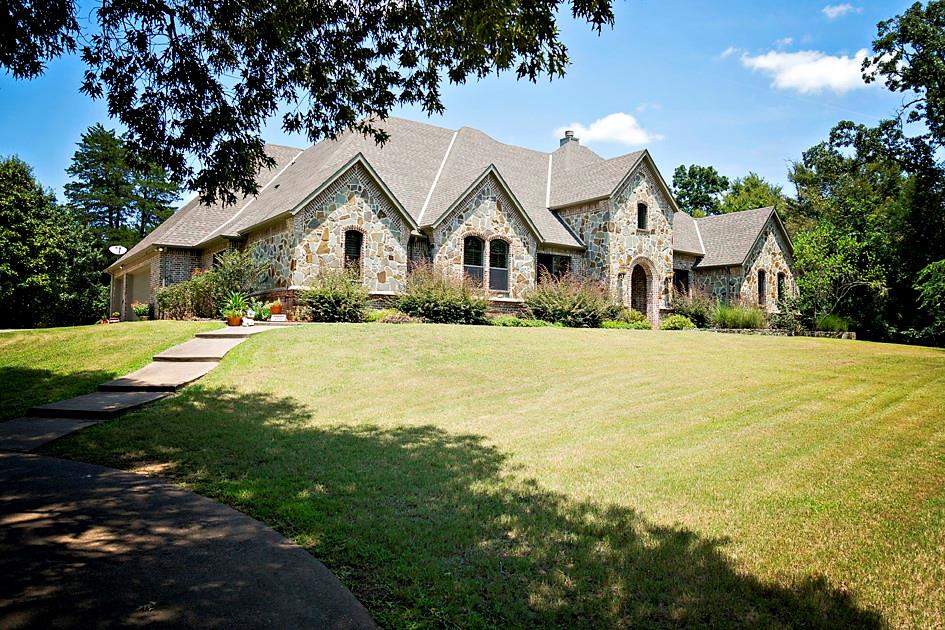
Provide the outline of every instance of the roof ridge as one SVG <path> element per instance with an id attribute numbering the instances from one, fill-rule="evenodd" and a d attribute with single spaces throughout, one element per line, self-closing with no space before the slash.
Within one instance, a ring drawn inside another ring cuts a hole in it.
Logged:
<path id="1" fill-rule="evenodd" d="M 417 224 L 422 225 L 422 220 L 433 194 L 450 154 L 459 131 L 454 131 L 438 169 L 435 175 L 419 214 L 417 218 Z"/>

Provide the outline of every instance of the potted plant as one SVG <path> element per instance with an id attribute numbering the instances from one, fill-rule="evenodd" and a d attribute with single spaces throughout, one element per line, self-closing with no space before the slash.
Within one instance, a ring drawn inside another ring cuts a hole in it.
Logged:
<path id="1" fill-rule="evenodd" d="M 111 315 L 108 319 L 109 323 L 116 323 L 120 322 L 120 313 L 117 311 L 111 313 Z"/>
<path id="2" fill-rule="evenodd" d="M 141 321 L 146 321 L 149 319 L 151 306 L 147 303 L 140 303 L 136 302 L 131 305 L 133 311 L 137 318 Z"/>
<path id="3" fill-rule="evenodd" d="M 272 315 L 279 315 L 283 313 L 283 306 L 280 299 L 278 298 L 268 304 L 269 310 Z"/>
<path id="4" fill-rule="evenodd" d="M 229 326 L 240 326 L 242 323 L 242 319 L 248 307 L 246 296 L 237 292 L 231 292 L 227 297 L 223 307 L 221 313 L 226 320 Z"/>
<path id="5" fill-rule="evenodd" d="M 269 319 L 271 315 L 270 305 L 268 305 L 258 300 L 253 299 L 250 304 L 250 310 L 252 310 L 254 314 L 254 318 L 259 321 L 264 321 Z"/>

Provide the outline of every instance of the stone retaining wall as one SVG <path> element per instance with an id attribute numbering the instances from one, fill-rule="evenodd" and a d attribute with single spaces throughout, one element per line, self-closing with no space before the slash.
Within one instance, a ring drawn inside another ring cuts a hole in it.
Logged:
<path id="1" fill-rule="evenodd" d="M 700 329 L 712 332 L 735 334 L 775 336 L 800 336 L 824 338 L 845 339 L 856 340 L 856 332 L 803 331 L 797 332 L 773 329 L 726 329 L 710 328 L 708 329 Z"/>

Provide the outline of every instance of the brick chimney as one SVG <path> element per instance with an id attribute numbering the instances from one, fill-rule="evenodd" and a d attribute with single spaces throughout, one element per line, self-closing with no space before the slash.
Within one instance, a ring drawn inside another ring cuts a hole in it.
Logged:
<path id="1" fill-rule="evenodd" d="M 563 146 L 568 143 L 571 142 L 579 143 L 579 139 L 574 136 L 574 130 L 566 130 L 564 137 L 560 139 L 560 143 L 559 146 Z"/>

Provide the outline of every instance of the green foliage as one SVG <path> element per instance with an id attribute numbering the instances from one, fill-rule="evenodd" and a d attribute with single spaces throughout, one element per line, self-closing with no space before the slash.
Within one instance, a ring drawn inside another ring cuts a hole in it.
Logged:
<path id="1" fill-rule="evenodd" d="M 179 198 L 180 186 L 169 178 L 165 170 L 155 163 L 147 162 L 135 166 L 128 157 L 125 139 L 111 130 L 107 130 L 99 123 L 89 128 L 83 135 L 67 172 L 74 179 L 63 187 L 70 203 L 82 217 L 83 222 L 95 232 L 103 244 L 131 247 L 173 213 L 173 205 Z"/>
<path id="2" fill-rule="evenodd" d="M 226 318 L 239 317 L 245 316 L 249 304 L 248 298 L 245 294 L 234 291 L 229 293 L 224 301 L 221 311 L 222 316 Z"/>
<path id="3" fill-rule="evenodd" d="M 751 172 L 746 177 L 735 179 L 731 184 L 731 188 L 722 198 L 719 210 L 722 214 L 772 206 L 779 209 L 785 205 L 786 199 L 783 194 L 781 187 L 769 183 L 755 173 Z"/>
<path id="4" fill-rule="evenodd" d="M 191 281 L 160 287 L 155 293 L 155 302 L 158 308 L 160 316 L 166 319 L 178 320 L 191 319 L 196 316 L 192 298 Z"/>
<path id="5" fill-rule="evenodd" d="M 510 315 L 502 315 L 490 319 L 489 323 L 494 326 L 507 327 L 548 327 L 555 326 L 555 324 L 537 319 L 525 319 Z"/>
<path id="6" fill-rule="evenodd" d="M 299 302 L 308 308 L 312 320 L 318 322 L 360 322 L 364 320 L 368 299 L 368 291 L 361 283 L 358 274 L 347 270 L 322 270 L 309 287 L 299 292 Z"/>
<path id="7" fill-rule="evenodd" d="M 739 305 L 730 305 L 718 302 L 711 317 L 711 322 L 714 327 L 724 329 L 762 329 L 768 327 L 767 314 L 759 308 Z"/>
<path id="8" fill-rule="evenodd" d="M 386 314 L 385 316 L 378 320 L 379 323 L 388 324 L 421 323 L 425 322 L 422 318 L 414 317 L 396 310 L 394 312 Z"/>
<path id="9" fill-rule="evenodd" d="M 268 320 L 271 316 L 271 311 L 268 304 L 257 299 L 251 299 L 249 303 L 249 309 L 253 311 L 255 320 L 264 321 Z"/>
<path id="10" fill-rule="evenodd" d="M 633 324 L 644 322 L 649 324 L 649 320 L 646 315 L 634 309 L 626 307 L 620 304 L 616 304 L 611 306 L 607 316 L 609 321 L 620 321 Z"/>
<path id="11" fill-rule="evenodd" d="M 17 158 L 0 159 L 0 327 L 29 327 L 93 323 L 106 313 L 108 308 L 108 287 L 104 284 L 101 270 L 105 265 L 104 253 L 94 235 L 79 222 L 71 210 L 58 205 L 52 193 L 43 189 L 28 165 Z"/>
<path id="12" fill-rule="evenodd" d="M 560 323 L 569 327 L 579 327 L 594 328 L 599 327 L 602 321 L 609 318 L 612 311 L 612 304 L 606 288 L 599 282 L 593 280 L 580 278 L 572 274 L 566 274 L 558 278 L 550 278 L 530 291 L 526 298 L 526 304 L 533 318 L 555 323 Z"/>
<path id="13" fill-rule="evenodd" d="M 254 290 L 261 275 L 267 266 L 266 262 L 256 259 L 251 251 L 229 250 L 218 256 L 211 271 L 219 288 L 217 290 L 225 293 L 235 291 L 247 293 Z"/>
<path id="14" fill-rule="evenodd" d="M 676 313 L 685 316 L 699 328 L 703 328 L 709 325 L 717 303 L 716 299 L 706 293 L 697 291 L 693 291 L 691 296 L 683 295 L 675 295 L 672 302 L 672 307 Z"/>
<path id="15" fill-rule="evenodd" d="M 78 37 L 83 43 L 82 59 L 87 65 L 81 89 L 86 95 L 107 100 L 107 108 L 127 131 L 132 154 L 167 165 L 176 180 L 186 181 L 188 189 L 203 191 L 205 200 L 235 201 L 234 192 L 256 193 L 256 171 L 274 165 L 263 149 L 262 126 L 280 114 L 282 127 L 315 141 L 350 130 L 384 141 L 388 137 L 379 123 L 397 108 L 417 104 L 427 113 L 442 113 L 441 82 L 459 84 L 506 70 L 531 81 L 562 76 L 570 61 L 557 24 L 560 15 L 587 21 L 595 31 L 614 22 L 611 0 L 577 0 L 522 4 L 513 2 L 485 3 L 429 2 L 422 6 L 378 0 L 320 5 L 181 0 L 156 6 L 140 0 L 116 3 L 76 20 L 79 4 L 55 0 L 34 11 L 18 8 L 0 45 L 0 67 L 28 78 L 42 73 L 43 62 L 73 48 Z"/>
<path id="16" fill-rule="evenodd" d="M 609 320 L 602 321 L 600 327 L 606 329 L 619 329 L 642 330 L 651 330 L 652 326 L 648 320 L 645 319 L 641 321 Z"/>
<path id="17" fill-rule="evenodd" d="M 369 323 L 378 322 L 390 315 L 396 314 L 401 312 L 394 308 L 385 308 L 381 309 L 367 309 L 364 316 L 363 321 Z"/>
<path id="18" fill-rule="evenodd" d="M 675 199 L 682 210 L 695 217 L 719 214 L 720 210 L 720 196 L 730 187 L 728 178 L 719 174 L 713 166 L 688 165 L 679 165 L 674 172 L 672 183 Z"/>
<path id="19" fill-rule="evenodd" d="M 660 326 L 660 330 L 687 330 L 697 328 L 689 318 L 679 314 L 672 314 L 663 320 Z"/>
<path id="20" fill-rule="evenodd" d="M 810 327 L 800 308 L 798 297 L 786 297 L 778 303 L 778 311 L 769 315 L 769 323 L 772 329 L 787 331 L 793 334 L 797 334 Z"/>
<path id="21" fill-rule="evenodd" d="M 399 310 L 409 315 L 436 323 L 482 324 L 487 322 L 485 315 L 488 305 L 488 300 L 480 290 L 464 279 L 456 278 L 443 273 L 429 265 L 422 265 L 412 271 L 407 280 L 405 291 L 398 299 L 397 304 Z"/>
<path id="22" fill-rule="evenodd" d="M 149 316 L 151 311 L 151 305 L 147 303 L 140 303 L 136 302 L 131 305 L 132 310 L 136 316 L 140 317 L 145 316 Z"/>
<path id="23" fill-rule="evenodd" d="M 849 328 L 849 322 L 841 316 L 834 314 L 825 314 L 816 318 L 816 329 L 820 331 L 837 332 L 848 332 Z"/>
<path id="24" fill-rule="evenodd" d="M 933 338 L 937 338 L 940 343 L 945 340 L 945 259 L 930 264 L 919 272 L 915 288 L 919 294 L 919 303 L 924 310 L 930 322 L 928 329 L 928 335 Z"/>
<path id="25" fill-rule="evenodd" d="M 225 303 L 230 293 L 235 292 L 247 294 L 253 290 L 265 265 L 248 253 L 232 250 L 218 256 L 214 267 L 208 270 L 196 270 L 189 280 L 157 289 L 156 300 L 161 316 L 170 319 L 215 318 L 222 309 L 226 308 Z"/>

